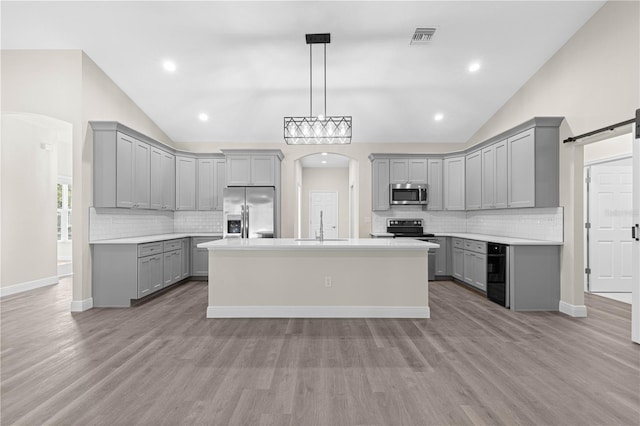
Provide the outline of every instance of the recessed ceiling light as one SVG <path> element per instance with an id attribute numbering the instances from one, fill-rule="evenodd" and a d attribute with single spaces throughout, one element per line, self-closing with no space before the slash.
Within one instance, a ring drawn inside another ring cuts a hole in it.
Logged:
<path id="1" fill-rule="evenodd" d="M 436 115 L 435 113 L 434 120 L 439 121 L 441 121 L 444 117 L 445 116 L 441 113 L 437 113 Z"/>
<path id="2" fill-rule="evenodd" d="M 480 68 L 480 63 L 478 62 L 474 62 L 470 64 L 468 68 L 468 71 L 472 73 L 477 72 Z"/>
<path id="3" fill-rule="evenodd" d="M 321 162 L 322 164 L 326 164 L 328 162 L 326 160 L 322 160 Z"/>
<path id="4" fill-rule="evenodd" d="M 322 152 L 321 155 L 324 156 L 328 155 L 328 153 L 326 152 Z"/>
<path id="5" fill-rule="evenodd" d="M 208 121 L 209 118 L 207 114 L 203 113 L 200 113 L 198 116 L 199 120 L 204 121 L 202 122 L 207 121 Z"/>
<path id="6" fill-rule="evenodd" d="M 165 62 L 164 60 L 163 67 L 164 69 L 169 72 L 175 72 L 176 70 L 176 65 L 174 62 L 167 60 Z"/>

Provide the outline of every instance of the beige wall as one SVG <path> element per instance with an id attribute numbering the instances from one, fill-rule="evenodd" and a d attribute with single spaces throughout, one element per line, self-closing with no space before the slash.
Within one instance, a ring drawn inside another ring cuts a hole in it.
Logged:
<path id="1" fill-rule="evenodd" d="M 309 237 L 309 199 L 311 191 L 330 191 L 338 193 L 338 238 L 348 238 L 349 234 L 349 170 L 346 166 L 345 168 L 302 168 L 302 201 L 301 205 L 302 215 L 302 237 L 305 238 Z"/>
<path id="2" fill-rule="evenodd" d="M 1 220 L 2 237 L 0 285 L 4 287 L 57 276 L 56 255 L 56 204 L 55 191 L 57 168 L 57 147 L 54 142 L 51 152 L 40 149 L 39 140 L 59 126 L 65 126 L 64 122 L 72 127 L 72 138 L 79 141 L 81 84 L 80 61 L 81 55 L 79 51 L 3 51 L 1 53 L 1 105 L 3 110 Z M 5 119 L 7 113 L 22 120 L 22 124 L 12 123 L 18 127 L 4 129 Z"/>
<path id="3" fill-rule="evenodd" d="M 49 283 L 57 282 L 57 211 L 58 141 L 70 138 L 72 128 L 71 124 L 39 115 L 20 113 L 2 113 L 2 162 L 1 166 L 2 182 L 2 202 L 1 218 L 2 238 L 0 286 L 7 287 L 34 281 L 45 280 Z"/>
<path id="4" fill-rule="evenodd" d="M 8 111 L 39 114 L 69 122 L 73 127 L 73 187 L 74 193 L 73 242 L 74 276 L 73 301 L 79 301 L 91 298 L 91 262 L 88 241 L 88 210 L 92 202 L 92 140 L 88 121 L 108 120 L 118 121 L 165 143 L 172 144 L 168 136 L 109 78 L 96 65 L 92 60 L 79 50 L 2 50 L 2 112 Z M 35 241 L 24 238 L 10 237 L 3 222 L 2 227 L 2 245 L 22 253 L 29 253 Z M 34 164 L 26 163 L 20 167 L 22 174 L 37 177 L 43 175 L 43 170 Z M 22 202 L 21 218 L 41 214 Z M 28 281 L 31 277 L 26 272 L 13 276 L 12 281 Z M 2 192 L 2 209 L 6 208 L 10 194 Z M 9 180 L 2 175 L 2 186 Z M 3 260 L 7 253 L 4 248 L 1 252 Z M 55 226 L 52 240 L 55 247 Z M 8 158 L 2 155 L 2 162 Z M 55 249 L 52 257 L 55 263 Z"/>
<path id="5" fill-rule="evenodd" d="M 469 140 L 470 146 L 536 116 L 563 116 L 567 118 L 561 127 L 561 139 L 583 133 L 632 118 L 635 110 L 640 106 L 640 2 L 611 1 L 606 4 Z M 583 254 L 583 148 L 578 144 L 559 144 L 560 154 L 560 202 L 564 209 L 564 245 L 562 253 L 562 280 L 561 299 L 568 304 L 580 306 L 584 304 L 583 283 L 584 266 Z"/>

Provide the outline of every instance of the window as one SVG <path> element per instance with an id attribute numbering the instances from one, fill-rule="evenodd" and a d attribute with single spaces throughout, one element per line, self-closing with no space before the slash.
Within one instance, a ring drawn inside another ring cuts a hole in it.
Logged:
<path id="1" fill-rule="evenodd" d="M 57 186 L 57 237 L 58 241 L 72 241 L 71 209 L 72 191 L 70 181 L 67 179 L 61 179 Z"/>

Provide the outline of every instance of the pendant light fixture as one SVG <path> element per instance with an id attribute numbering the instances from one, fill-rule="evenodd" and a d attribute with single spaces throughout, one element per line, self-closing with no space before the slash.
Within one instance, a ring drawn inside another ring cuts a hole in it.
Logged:
<path id="1" fill-rule="evenodd" d="M 329 33 L 323 33 L 321 34 L 306 34 L 306 43 L 309 44 L 310 60 L 310 113 L 308 117 L 284 117 L 284 138 L 286 143 L 292 145 L 337 144 L 350 144 L 352 133 L 352 116 L 326 116 L 326 45 L 330 43 L 331 38 Z M 324 115 L 313 116 L 312 63 L 312 48 L 314 44 L 323 44 L 324 50 Z"/>

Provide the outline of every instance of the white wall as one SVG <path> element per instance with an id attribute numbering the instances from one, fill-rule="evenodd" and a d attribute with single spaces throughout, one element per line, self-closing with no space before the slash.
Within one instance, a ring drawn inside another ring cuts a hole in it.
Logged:
<path id="1" fill-rule="evenodd" d="M 640 50 L 640 2 L 609 1 L 502 107 L 495 114 L 468 142 L 472 145 L 510 128 L 535 116 L 566 116 L 560 131 L 561 140 L 632 118 L 635 110 L 640 106 L 640 68 L 638 58 Z M 564 210 L 564 245 L 562 251 L 562 275 L 561 300 L 571 305 L 580 306 L 584 305 L 583 282 L 584 265 L 583 258 L 583 147 L 578 144 L 562 144 L 559 140 L 560 160 L 560 203 Z"/>
<path id="2" fill-rule="evenodd" d="M 311 191 L 330 191 L 338 193 L 338 238 L 349 238 L 349 170 L 347 167 L 343 168 L 314 168 L 302 167 L 302 237 L 305 238 L 309 237 L 309 197 Z"/>

